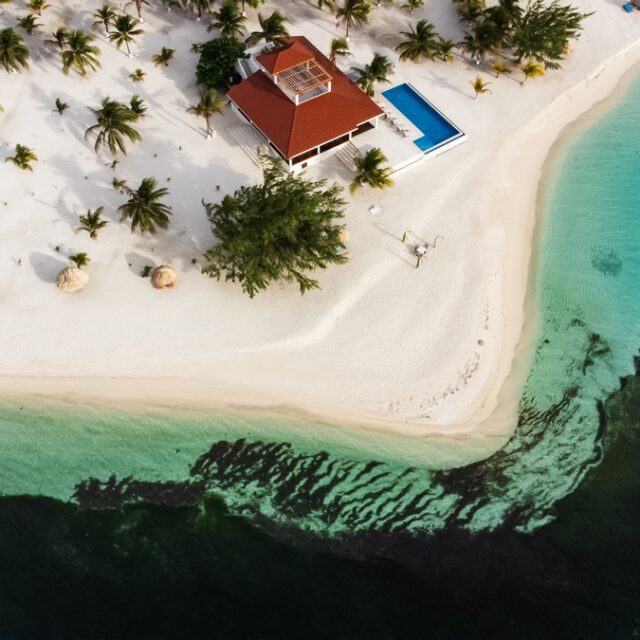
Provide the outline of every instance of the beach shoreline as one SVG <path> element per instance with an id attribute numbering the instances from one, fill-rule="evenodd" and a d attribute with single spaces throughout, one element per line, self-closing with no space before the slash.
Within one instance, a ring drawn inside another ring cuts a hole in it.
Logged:
<path id="1" fill-rule="evenodd" d="M 9 398 L 52 398 L 77 402 L 165 409 L 187 408 L 248 410 L 252 408 L 282 415 L 347 426 L 369 427 L 374 430 L 435 441 L 444 438 L 467 440 L 486 438 L 494 451 L 507 441 L 516 425 L 518 399 L 530 364 L 537 333 L 537 314 L 535 308 L 535 275 L 543 191 L 554 150 L 567 148 L 567 131 L 598 103 L 612 101 L 623 76 L 640 61 L 640 43 L 631 42 L 592 69 L 588 77 L 565 88 L 503 145 L 494 161 L 498 178 L 483 188 L 480 200 L 482 220 L 498 219 L 492 242 L 499 277 L 486 279 L 486 335 L 478 343 L 488 342 L 489 354 L 469 360 L 456 370 L 442 372 L 444 392 L 416 410 L 413 395 L 399 408 L 382 409 L 381 402 L 372 402 L 372 394 L 381 381 L 376 379 L 349 405 L 349 392 L 359 390 L 356 383 L 344 390 L 341 403 L 335 402 L 336 392 L 324 403 L 323 385 L 334 372 L 323 362 L 309 376 L 323 371 L 325 378 L 294 392 L 276 381 L 266 384 L 270 371 L 282 368 L 281 379 L 291 379 L 292 370 L 282 364 L 306 341 L 322 348 L 323 342 L 312 334 L 330 331 L 333 325 L 311 324 L 309 332 L 285 344 L 281 357 L 269 359 L 267 351 L 278 352 L 278 340 L 255 347 L 238 345 L 235 352 L 248 354 L 234 361 L 233 348 L 218 351 L 223 364 L 233 361 L 238 373 L 226 381 L 218 369 L 214 374 L 197 361 L 196 341 L 189 354 L 199 370 L 194 376 L 184 376 L 184 370 L 156 377 L 147 374 L 164 360 L 144 357 L 130 375 L 122 375 L 127 366 L 112 366 L 112 372 L 102 372 L 96 360 L 79 365 L 72 361 L 44 364 L 32 354 L 22 362 L 14 350 L 0 367 L 0 395 Z M 355 298 L 367 296 L 370 288 L 394 277 L 395 264 L 386 262 L 378 275 L 371 276 L 367 266 L 356 265 L 355 277 L 370 278 L 372 283 L 346 291 L 344 310 L 337 305 L 331 322 L 344 321 Z M 242 367 L 252 366 L 252 355 L 265 360 L 257 367 L 261 375 L 244 385 Z M 453 156 L 458 150 L 413 170 L 416 175 L 446 160 L 455 167 Z M 9 335 L 18 328 L 8 316 L 3 318 L 4 335 Z M 386 209 L 394 206 L 394 192 L 380 196 Z M 73 310 L 72 301 L 58 309 L 58 321 Z M 400 207 L 413 196 L 407 186 L 398 197 Z M 423 360 L 419 360 L 406 379 L 418 377 Z M 337 339 L 336 348 L 342 348 L 352 332 Z M 513 211 L 518 211 L 517 220 L 499 221 Z M 477 329 L 462 326 L 459 335 L 473 334 Z M 387 352 L 376 356 L 381 373 Z M 444 345 L 429 355 L 430 361 L 448 348 Z M 419 299 L 406 314 L 409 319 L 418 308 Z M 319 177 L 326 177 L 321 166 L 314 169 Z M 420 389 L 420 379 L 412 380 L 412 388 Z M 361 208 L 369 194 L 355 202 Z M 512 234 L 510 241 L 501 239 L 501 234 Z M 104 306 L 114 302 L 114 296 L 104 300 Z M 405 379 L 398 378 L 397 389 L 402 388 Z M 405 347 L 406 355 L 411 354 L 413 346 Z M 473 260 L 480 260 L 482 254 L 472 254 Z M 481 376 L 474 375 L 482 362 Z M 326 360 L 340 350 L 331 350 Z M 315 350 L 306 355 L 301 356 L 314 358 Z M 482 309 L 473 309 L 480 318 Z M 345 380 L 350 376 L 345 364 Z"/>

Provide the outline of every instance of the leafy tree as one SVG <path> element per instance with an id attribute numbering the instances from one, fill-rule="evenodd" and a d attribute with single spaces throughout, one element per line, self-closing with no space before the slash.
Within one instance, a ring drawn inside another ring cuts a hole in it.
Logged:
<path id="1" fill-rule="evenodd" d="M 497 78 L 504 74 L 506 75 L 511 73 L 511 66 L 502 58 L 496 58 L 491 62 L 491 67 L 496 75 L 496 79 Z"/>
<path id="2" fill-rule="evenodd" d="M 216 113 L 220 113 L 226 104 L 225 99 L 220 96 L 214 89 L 209 88 L 205 89 L 201 89 L 199 102 L 195 105 L 190 106 L 186 111 L 190 113 L 205 119 L 206 125 L 206 134 L 209 139 L 215 133 L 210 123 L 210 118 Z"/>
<path id="3" fill-rule="evenodd" d="M 352 193 L 360 187 L 366 185 L 376 188 L 384 189 L 393 185 L 393 181 L 390 176 L 391 172 L 391 168 L 382 166 L 388 160 L 379 148 L 372 148 L 363 155 L 356 156 L 354 162 L 356 169 L 356 174 L 349 188 Z"/>
<path id="4" fill-rule="evenodd" d="M 196 70 L 196 79 L 198 84 L 207 87 L 212 88 L 225 86 L 229 78 L 234 73 L 234 65 L 238 59 L 246 57 L 245 50 L 245 45 L 234 38 L 229 36 L 221 36 L 202 45 L 198 64 Z"/>
<path id="5" fill-rule="evenodd" d="M 12 162 L 19 168 L 24 170 L 33 171 L 30 163 L 38 160 L 37 156 L 33 150 L 21 144 L 16 144 L 14 156 L 5 157 L 5 162 Z"/>
<path id="6" fill-rule="evenodd" d="M 401 5 L 401 9 L 408 10 L 411 15 L 413 15 L 414 11 L 422 7 L 424 3 L 424 0 L 407 0 L 406 4 Z"/>
<path id="7" fill-rule="evenodd" d="M 439 42 L 433 24 L 422 18 L 416 23 L 415 28 L 411 25 L 409 31 L 400 32 L 400 35 L 407 37 L 395 49 L 400 53 L 399 57 L 401 61 L 410 60 L 416 62 L 421 58 L 425 57 L 433 59 L 438 53 L 439 49 Z"/>
<path id="8" fill-rule="evenodd" d="M 23 69 L 28 69 L 30 53 L 23 41 L 22 37 L 11 28 L 0 29 L 0 64 L 7 72 L 12 71 L 17 72 Z"/>
<path id="9" fill-rule="evenodd" d="M 241 0 L 242 16 L 246 16 L 245 4 L 249 4 L 252 8 L 256 9 L 262 4 L 264 4 L 266 0 Z"/>
<path id="10" fill-rule="evenodd" d="M 77 227 L 76 232 L 85 231 L 89 233 L 89 239 L 96 240 L 98 236 L 98 231 L 103 228 L 108 224 L 107 220 L 102 219 L 102 215 L 104 208 L 101 206 L 94 210 L 87 210 L 87 214 L 79 217 L 80 225 Z"/>
<path id="11" fill-rule="evenodd" d="M 143 233 L 148 231 L 153 234 L 157 232 L 158 228 L 163 229 L 168 228 L 172 213 L 170 208 L 160 200 L 168 195 L 168 188 L 158 188 L 156 178 L 148 177 L 143 179 L 137 190 L 133 190 L 127 187 L 125 189 L 129 196 L 129 200 L 118 208 L 122 220 L 131 220 L 131 231 L 138 229 Z"/>
<path id="12" fill-rule="evenodd" d="M 520 65 L 520 68 L 523 74 L 523 80 L 521 81 L 521 85 L 524 85 L 529 78 L 533 78 L 540 77 L 544 76 L 544 70 L 543 66 L 539 63 L 533 60 L 529 60 Z"/>
<path id="13" fill-rule="evenodd" d="M 57 112 L 59 115 L 63 115 L 66 110 L 67 110 L 69 106 L 68 104 L 64 102 L 58 97 L 55 101 L 55 108 L 53 111 Z"/>
<path id="14" fill-rule="evenodd" d="M 185 7 L 197 12 L 197 21 L 200 21 L 204 11 L 210 11 L 211 7 L 213 3 L 213 0 L 185 0 L 183 3 Z"/>
<path id="15" fill-rule="evenodd" d="M 288 20 L 280 12 L 276 10 L 270 16 L 266 17 L 259 13 L 258 18 L 260 26 L 260 30 L 252 32 L 246 39 L 246 44 L 250 46 L 254 45 L 264 39 L 268 44 L 279 45 L 283 38 L 287 37 L 289 34 L 284 24 Z"/>
<path id="16" fill-rule="evenodd" d="M 100 108 L 89 108 L 96 117 L 97 123 L 86 130 L 85 139 L 94 133 L 98 133 L 93 147 L 96 152 L 103 146 L 107 146 L 114 156 L 119 150 L 126 155 L 125 138 L 133 142 L 141 140 L 141 134 L 131 125 L 138 120 L 140 115 L 134 112 L 128 105 L 104 97 Z"/>
<path id="17" fill-rule="evenodd" d="M 555 69 L 560 67 L 560 63 L 566 55 L 567 43 L 572 39 L 579 37 L 582 27 L 583 20 L 592 14 L 582 13 L 570 6 L 560 4 L 559 0 L 553 0 L 550 5 L 545 5 L 544 0 L 533 0 L 515 21 L 513 33 L 510 38 L 510 42 L 519 63 L 523 58 L 535 59 L 547 68 Z"/>
<path id="18" fill-rule="evenodd" d="M 474 92 L 474 100 L 477 100 L 478 96 L 485 93 L 491 93 L 491 91 L 488 87 L 489 83 L 485 82 L 479 75 L 472 81 L 470 83 Z"/>
<path id="19" fill-rule="evenodd" d="M 348 42 L 349 39 L 350 28 L 355 25 L 362 26 L 368 22 L 370 13 L 372 8 L 371 3 L 367 0 L 343 0 L 343 5 L 337 9 L 336 16 L 338 24 L 345 24 L 346 28 L 345 37 Z"/>
<path id="20" fill-rule="evenodd" d="M 44 41 L 51 44 L 55 44 L 61 50 L 63 50 L 67 42 L 69 34 L 65 27 L 59 27 L 55 32 L 51 33 L 51 37 Z"/>
<path id="21" fill-rule="evenodd" d="M 170 61 L 174 58 L 175 50 L 170 48 L 162 47 L 160 53 L 153 55 L 152 58 L 153 63 L 157 66 L 163 66 L 168 67 Z"/>
<path id="22" fill-rule="evenodd" d="M 148 109 L 143 100 L 137 95 L 133 95 L 130 100 L 129 108 L 137 117 L 137 119 L 144 117 Z"/>
<path id="23" fill-rule="evenodd" d="M 255 186 L 242 187 L 215 204 L 203 203 L 218 243 L 204 254 L 206 262 L 202 272 L 219 280 L 224 274 L 225 280 L 240 283 L 243 290 L 252 298 L 273 283 L 281 280 L 297 282 L 302 293 L 318 287 L 318 281 L 310 277 L 306 272 L 334 264 L 342 264 L 348 261 L 340 242 L 343 227 L 334 222 L 344 216 L 345 203 L 341 196 L 341 188 L 335 185 L 327 187 L 326 180 L 312 181 L 297 175 L 285 172 L 279 160 L 264 156 L 263 183 Z"/>
<path id="24" fill-rule="evenodd" d="M 335 64 L 337 57 L 344 57 L 352 55 L 349 50 L 349 44 L 345 38 L 333 38 L 330 45 L 329 59 L 332 64 Z"/>
<path id="25" fill-rule="evenodd" d="M 128 56 L 131 57 L 130 43 L 135 40 L 135 36 L 140 35 L 145 32 L 142 29 L 138 28 L 136 20 L 127 14 L 123 14 L 116 17 L 113 23 L 114 31 L 109 34 L 109 40 L 115 43 L 118 49 L 124 44 L 125 44 Z"/>
<path id="26" fill-rule="evenodd" d="M 322 10 L 325 6 L 329 9 L 329 11 L 333 13 L 336 9 L 336 5 L 334 1 L 335 0 L 317 0 L 317 5 L 318 9 Z"/>
<path id="27" fill-rule="evenodd" d="M 444 62 L 449 62 L 453 60 L 453 51 L 456 45 L 453 41 L 439 37 L 436 43 L 437 49 L 435 56 L 438 59 Z"/>
<path id="28" fill-rule="evenodd" d="M 28 6 L 31 12 L 35 13 L 36 15 L 41 16 L 43 11 L 52 6 L 48 4 L 43 0 L 29 0 Z"/>
<path id="29" fill-rule="evenodd" d="M 84 252 L 80 252 L 69 256 L 69 260 L 76 265 L 77 269 L 81 269 L 86 266 L 87 266 L 90 261 L 88 254 Z"/>
<path id="30" fill-rule="evenodd" d="M 61 55 L 63 66 L 63 72 L 66 76 L 71 68 L 82 76 L 87 76 L 87 67 L 94 71 L 101 66 L 97 57 L 100 53 L 100 49 L 91 43 L 95 38 L 81 30 L 76 30 L 68 33 L 67 44 L 67 49 L 62 51 Z"/>
<path id="31" fill-rule="evenodd" d="M 456 10 L 460 19 L 466 22 L 471 26 L 483 13 L 485 5 L 485 0 L 453 0 L 456 6 Z"/>
<path id="32" fill-rule="evenodd" d="M 487 51 L 487 46 L 477 38 L 475 34 L 465 32 L 464 38 L 457 46 L 470 55 L 473 60 L 475 60 L 475 64 L 479 66 Z"/>
<path id="33" fill-rule="evenodd" d="M 139 82 L 143 80 L 146 75 L 146 74 L 142 69 L 138 68 L 137 67 L 130 75 L 129 73 L 129 78 L 134 82 Z"/>
<path id="34" fill-rule="evenodd" d="M 214 28 L 218 29 L 221 35 L 234 37 L 243 33 L 246 20 L 245 16 L 241 14 L 235 0 L 225 0 L 218 11 L 213 14 L 214 18 L 214 22 L 208 27 L 208 31 Z"/>
<path id="35" fill-rule="evenodd" d="M 35 32 L 35 30 L 43 25 L 37 22 L 37 17 L 33 14 L 30 14 L 18 19 L 16 25 L 21 28 L 30 36 Z"/>
<path id="36" fill-rule="evenodd" d="M 93 24 L 94 27 L 101 25 L 104 27 L 107 37 L 110 33 L 110 27 L 116 18 L 117 14 L 114 8 L 108 4 L 104 4 L 99 9 L 94 12 L 93 16 L 95 20 Z"/>
<path id="37" fill-rule="evenodd" d="M 365 65 L 364 69 L 358 71 L 360 76 L 356 83 L 370 96 L 374 96 L 375 83 L 389 82 L 388 77 L 392 71 L 392 64 L 386 56 L 375 52 L 371 64 Z"/>

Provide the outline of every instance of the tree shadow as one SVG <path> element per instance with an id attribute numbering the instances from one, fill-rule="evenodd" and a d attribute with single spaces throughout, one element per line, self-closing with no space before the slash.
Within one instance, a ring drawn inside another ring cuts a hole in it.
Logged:
<path id="1" fill-rule="evenodd" d="M 69 266 L 69 264 L 51 256 L 38 252 L 32 252 L 29 257 L 29 261 L 37 277 L 47 283 L 55 283 L 57 275 L 59 274 L 61 270 Z"/>

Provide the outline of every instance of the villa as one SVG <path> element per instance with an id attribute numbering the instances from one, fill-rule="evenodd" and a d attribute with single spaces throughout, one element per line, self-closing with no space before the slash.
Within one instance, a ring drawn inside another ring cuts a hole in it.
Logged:
<path id="1" fill-rule="evenodd" d="M 287 37 L 282 46 L 262 53 L 252 58 L 244 68 L 250 70 L 245 79 L 229 91 L 228 96 L 234 110 L 260 132 L 268 142 L 270 148 L 284 160 L 291 171 L 301 170 L 317 162 L 329 153 L 348 143 L 354 137 L 378 127 L 379 120 L 384 111 L 303 36 Z"/>

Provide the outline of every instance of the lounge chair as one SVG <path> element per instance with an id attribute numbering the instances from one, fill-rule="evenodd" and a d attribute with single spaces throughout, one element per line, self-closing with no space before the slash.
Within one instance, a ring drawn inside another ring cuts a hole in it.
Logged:
<path id="1" fill-rule="evenodd" d="M 623 5 L 623 9 L 628 13 L 632 13 L 633 11 L 633 5 L 630 3 L 632 2 L 628 2 Z"/>

